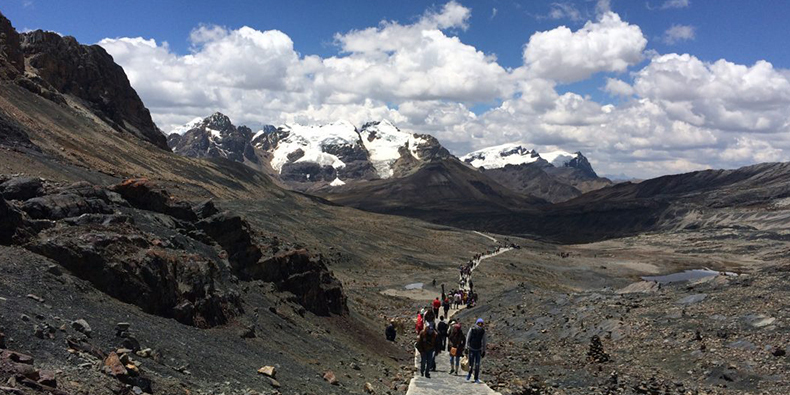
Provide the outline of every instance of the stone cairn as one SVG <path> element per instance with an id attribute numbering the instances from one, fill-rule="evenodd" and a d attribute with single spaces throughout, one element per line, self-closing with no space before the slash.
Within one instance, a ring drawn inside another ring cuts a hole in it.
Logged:
<path id="1" fill-rule="evenodd" d="M 601 363 L 607 362 L 610 360 L 610 356 L 606 353 L 604 351 L 602 343 L 599 337 L 596 335 L 591 338 L 590 347 L 588 353 L 588 359 L 594 362 Z"/>

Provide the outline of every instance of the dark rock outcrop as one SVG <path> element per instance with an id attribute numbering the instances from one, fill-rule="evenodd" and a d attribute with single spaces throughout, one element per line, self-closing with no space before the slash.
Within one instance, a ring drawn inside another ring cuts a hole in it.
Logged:
<path id="1" fill-rule="evenodd" d="M 197 221 L 197 216 L 188 203 L 176 200 L 166 191 L 147 179 L 130 179 L 109 188 L 114 192 L 119 194 L 134 207 L 141 209 L 162 213 L 186 221 Z"/>
<path id="2" fill-rule="evenodd" d="M 20 44 L 20 36 L 14 28 L 9 20 L 0 12 L 0 79 L 12 79 L 19 75 L 24 73 L 25 66 L 23 53 Z"/>
<path id="3" fill-rule="evenodd" d="M 43 185 L 40 179 L 28 177 L 17 177 L 8 180 L 0 184 L 0 193 L 6 200 L 26 200 L 40 196 L 44 193 L 43 189 Z"/>
<path id="4" fill-rule="evenodd" d="M 53 228 L 41 233 L 38 238 L 27 245 L 28 249 L 54 260 L 77 276 L 90 282 L 98 289 L 124 302 L 135 304 L 151 314 L 174 318 L 185 324 L 201 327 L 209 327 L 223 324 L 241 311 L 241 303 L 237 292 L 219 290 L 219 269 L 215 263 L 199 255 L 165 250 L 154 245 L 144 234 L 129 226 L 117 225 L 110 229 L 101 227 L 79 226 L 66 229 Z"/>
<path id="5" fill-rule="evenodd" d="M 221 246 L 228 254 L 228 259 L 233 266 L 235 272 L 242 278 L 249 278 L 247 270 L 256 264 L 262 256 L 260 249 L 252 240 L 252 232 L 248 223 L 238 216 L 227 212 L 222 212 L 199 221 L 196 225 Z"/>
<path id="6" fill-rule="evenodd" d="M 348 309 L 342 285 L 327 268 L 321 257 L 311 256 L 306 250 L 297 250 L 278 254 L 246 269 L 247 274 L 252 278 L 274 283 L 279 290 L 293 293 L 298 299 L 301 305 L 315 314 L 325 316 L 332 314 L 346 314 Z"/>
<path id="7" fill-rule="evenodd" d="M 6 245 L 11 244 L 18 235 L 26 233 L 24 226 L 23 214 L 11 206 L 0 196 L 0 222 L 0 244 Z"/>
<path id="8" fill-rule="evenodd" d="M 155 125 L 148 110 L 132 87 L 124 71 L 103 48 L 97 45 L 81 45 L 71 36 L 62 37 L 54 32 L 37 31 L 21 34 L 21 48 L 32 72 L 40 79 L 39 84 L 48 90 L 53 90 L 63 94 L 72 95 L 82 100 L 92 109 L 94 113 L 114 127 L 128 132 L 163 149 L 169 150 L 165 136 Z"/>
<path id="9" fill-rule="evenodd" d="M 112 210 L 103 200 L 94 198 L 88 198 L 70 193 L 62 193 L 60 194 L 50 195 L 29 199 L 23 203 L 22 208 L 32 219 L 42 219 L 57 220 L 72 217 L 76 217 L 85 214 L 113 214 Z"/>

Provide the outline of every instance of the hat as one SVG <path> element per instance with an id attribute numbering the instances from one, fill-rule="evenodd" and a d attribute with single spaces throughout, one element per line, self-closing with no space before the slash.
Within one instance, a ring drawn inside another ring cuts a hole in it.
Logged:
<path id="1" fill-rule="evenodd" d="M 478 318 L 476 322 L 476 324 L 483 324 L 484 322 L 485 321 L 481 318 Z"/>

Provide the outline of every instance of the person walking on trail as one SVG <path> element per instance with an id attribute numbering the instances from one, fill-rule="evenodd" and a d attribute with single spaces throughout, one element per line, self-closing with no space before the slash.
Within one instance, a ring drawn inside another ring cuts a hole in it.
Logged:
<path id="1" fill-rule="evenodd" d="M 445 297 L 443 300 L 442 306 L 444 314 L 444 316 L 448 316 L 448 312 L 450 307 L 450 302 L 449 297 Z"/>
<path id="2" fill-rule="evenodd" d="M 431 370 L 435 372 L 436 370 L 436 359 L 441 352 L 446 346 L 446 341 L 448 330 L 448 325 L 445 321 L 445 317 L 441 316 L 439 322 L 436 327 L 437 331 L 437 339 L 435 349 L 431 366 Z"/>
<path id="3" fill-rule="evenodd" d="M 438 317 L 439 315 L 439 310 L 441 306 L 441 302 L 439 299 L 439 297 L 436 297 L 432 304 L 433 311 L 434 315 L 434 317 Z"/>
<path id="4" fill-rule="evenodd" d="M 485 356 L 486 342 L 486 335 L 484 327 L 484 321 L 482 318 L 478 318 L 474 327 L 469 330 L 466 337 L 467 353 L 469 357 L 469 371 L 466 380 L 469 381 L 474 369 L 474 383 L 480 383 L 479 374 L 481 359 Z"/>
<path id="5" fill-rule="evenodd" d="M 417 334 L 421 333 L 424 327 L 424 322 L 422 312 L 419 312 L 417 318 L 416 324 L 415 326 L 415 330 Z"/>
<path id="6" fill-rule="evenodd" d="M 448 336 L 448 350 L 450 354 L 450 363 L 451 369 L 450 374 L 458 375 L 460 362 L 461 357 L 464 353 L 466 342 L 466 338 L 464 335 L 460 322 L 454 322 L 453 320 Z"/>
<path id="7" fill-rule="evenodd" d="M 387 340 L 390 341 L 394 342 L 396 338 L 397 332 L 395 326 L 395 321 L 394 319 L 389 322 L 389 324 L 385 330 L 385 335 Z"/>
<path id="8" fill-rule="evenodd" d="M 455 308 L 457 309 L 460 307 L 462 299 L 460 290 L 455 295 Z"/>
<path id="9" fill-rule="evenodd" d="M 429 325 L 420 332 L 416 346 L 417 350 L 420 354 L 420 375 L 430 379 L 430 368 L 433 357 L 437 337 L 437 333 L 435 329 Z"/>

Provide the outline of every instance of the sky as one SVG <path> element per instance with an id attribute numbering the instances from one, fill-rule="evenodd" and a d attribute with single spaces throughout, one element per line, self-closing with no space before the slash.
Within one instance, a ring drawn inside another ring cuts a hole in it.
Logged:
<path id="1" fill-rule="evenodd" d="M 541 152 L 559 149 L 584 152 L 600 175 L 644 178 L 710 168 L 732 168 L 760 162 L 790 160 L 790 47 L 785 43 L 790 34 L 790 2 L 782 0 L 570 0 L 566 1 L 466 0 L 431 2 L 383 0 L 289 1 L 106 1 L 4 0 L 0 9 L 20 31 L 42 29 L 76 37 L 83 44 L 101 44 L 119 63 L 163 131 L 220 110 L 238 124 L 312 124 L 347 120 L 359 126 L 368 121 L 386 119 L 406 131 L 432 134 L 457 156 L 488 146 L 517 142 Z"/>

